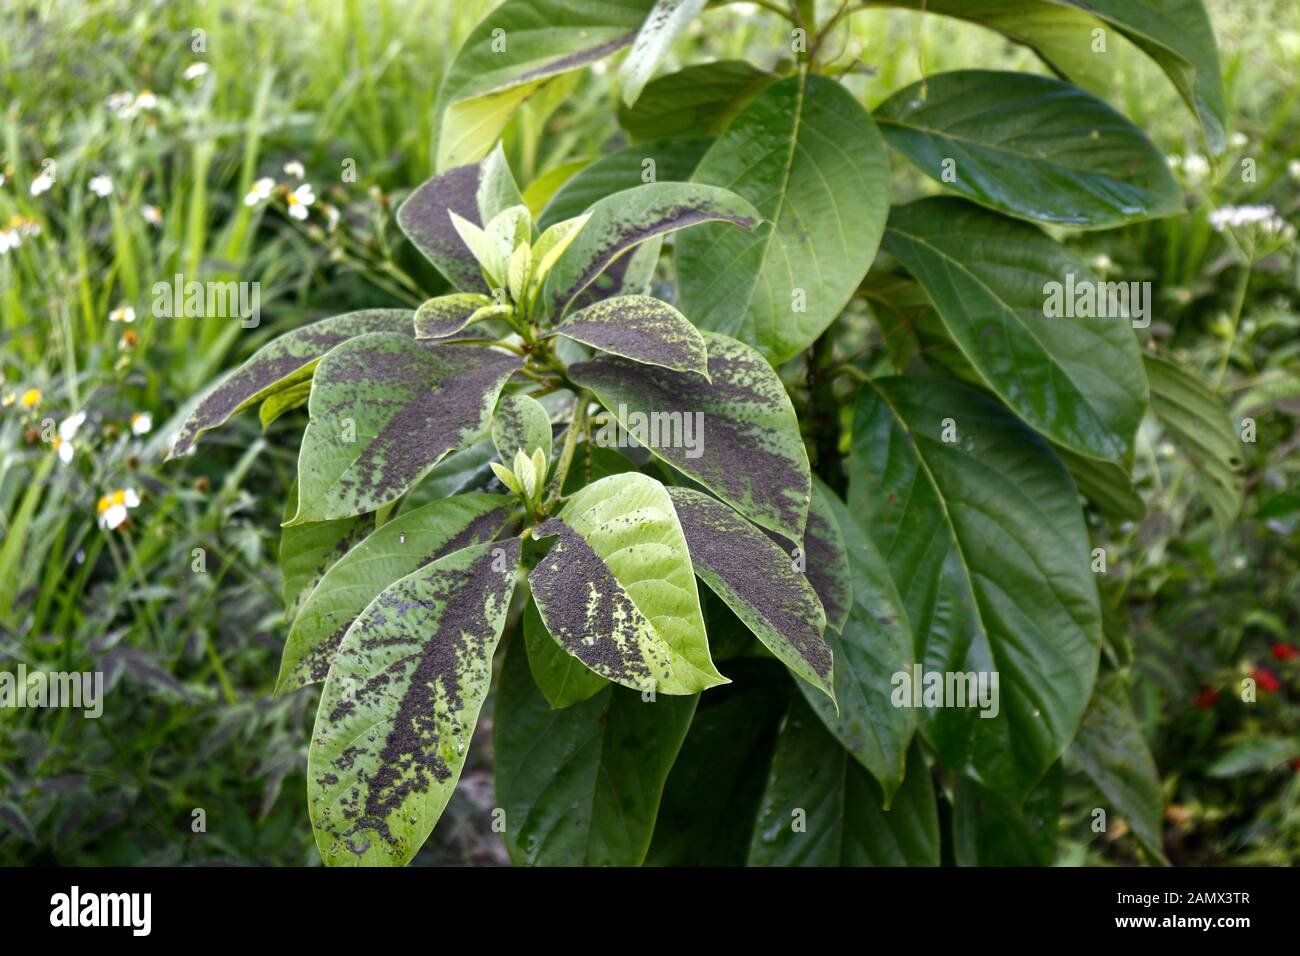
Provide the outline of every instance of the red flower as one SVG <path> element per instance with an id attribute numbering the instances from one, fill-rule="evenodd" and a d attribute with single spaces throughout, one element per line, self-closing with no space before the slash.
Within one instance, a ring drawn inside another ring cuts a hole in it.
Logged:
<path id="1" fill-rule="evenodd" d="M 1275 643 L 1272 647 L 1272 653 L 1275 659 L 1282 661 L 1293 659 L 1300 656 L 1300 650 L 1284 643 Z"/>
<path id="2" fill-rule="evenodd" d="M 1210 687 L 1205 687 L 1199 692 L 1194 701 L 1195 706 L 1204 709 L 1210 709 L 1216 704 L 1220 696 L 1220 691 Z"/>
<path id="3" fill-rule="evenodd" d="M 1278 691 L 1281 686 L 1279 679 L 1269 670 L 1259 667 L 1254 667 L 1251 672 L 1251 676 L 1259 687 L 1265 691 L 1274 692 Z"/>

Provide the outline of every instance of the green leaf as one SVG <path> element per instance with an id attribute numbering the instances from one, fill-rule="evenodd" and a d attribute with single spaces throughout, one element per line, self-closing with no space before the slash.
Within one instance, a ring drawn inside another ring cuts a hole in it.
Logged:
<path id="1" fill-rule="evenodd" d="M 816 594 L 806 577 L 796 569 L 790 556 L 768 537 L 726 505 L 698 491 L 677 487 L 668 489 L 688 545 L 695 574 L 719 596 L 772 653 L 794 673 L 835 701 L 832 652 L 822 636 L 826 618 Z"/>
<path id="2" fill-rule="evenodd" d="M 529 575 L 533 595 L 547 629 L 561 645 L 595 672 L 623 686 L 667 694 L 691 694 L 724 682 L 711 659 L 687 544 L 668 492 L 657 480 L 636 472 L 607 477 L 574 493 L 560 513 L 533 531 L 536 538 L 558 537 L 549 551 Z"/>
<path id="3" fill-rule="evenodd" d="M 1141 726 L 1133 712 L 1123 680 L 1115 673 L 1099 680 L 1090 705 L 1069 753 L 1110 803 L 1111 812 L 1125 819 L 1145 848 L 1163 862 L 1162 827 L 1164 804 L 1159 777 Z"/>
<path id="4" fill-rule="evenodd" d="M 1293 738 L 1261 736 L 1240 741 L 1218 756 L 1207 768 L 1208 775 L 1215 778 L 1232 778 L 1254 773 L 1263 773 L 1275 770 L 1300 757 L 1300 742 Z"/>
<path id="5" fill-rule="evenodd" d="M 299 458 L 299 510 L 291 523 L 326 520 L 371 511 L 400 497 L 450 451 L 463 446 L 485 431 L 503 383 L 523 364 L 519 357 L 472 346 L 430 345 L 388 332 L 358 337 L 331 351 L 318 368 L 309 405 L 311 420 L 305 431 Z"/>
<path id="6" fill-rule="evenodd" d="M 1107 104 L 1077 87 L 1053 78 L 1015 72 L 963 70 L 928 77 L 895 93 L 872 114 L 888 142 L 932 178 L 970 199 L 1012 215 L 1048 223 L 1089 228 L 1108 228 L 1143 219 L 1171 215 L 1182 211 L 1182 195 L 1162 154 L 1140 129 Z"/>
<path id="7" fill-rule="evenodd" d="M 892 809 L 884 809 L 880 787 L 828 732 L 803 701 L 795 700 L 781 728 L 747 862 L 752 866 L 938 866 L 940 861 L 939 821 L 934 792 L 920 747 L 913 747 L 908 757 L 908 774 Z"/>
<path id="8" fill-rule="evenodd" d="M 1022 419 L 1054 441 L 1087 457 L 1131 462 L 1134 436 L 1146 408 L 1147 391 L 1141 356 L 1126 310 L 1112 317 L 1068 317 L 1081 297 L 1072 290 L 1094 290 L 1093 303 L 1111 298 L 1079 259 L 1030 225 L 1011 220 L 956 198 L 931 198 L 893 209 L 884 245 L 925 288 L 949 334 L 989 387 Z"/>
<path id="9" fill-rule="evenodd" d="M 456 55 L 439 92 L 440 123 L 437 166 L 442 169 L 480 159 L 495 142 L 516 108 L 550 80 L 595 62 L 631 43 L 655 0 L 506 0 L 479 22 Z"/>
<path id="10" fill-rule="evenodd" d="M 774 661 L 749 659 L 727 662 L 726 672 L 735 682 L 702 695 L 689 731 L 666 784 L 646 864 L 656 866 L 737 866 L 745 864 L 777 729 L 790 700 L 790 681 L 785 668 Z"/>
<path id="11" fill-rule="evenodd" d="M 728 187 L 753 203 L 766 222 L 750 234 L 710 225 L 683 235 L 677 242 L 676 263 L 682 309 L 699 327 L 729 334 L 759 349 L 773 363 L 781 363 L 809 346 L 841 312 L 867 272 L 879 245 L 888 209 L 888 165 L 883 141 L 868 113 L 842 85 L 829 78 L 799 74 L 769 86 L 742 111 L 704 157 L 694 175 L 694 181 Z"/>
<path id="12" fill-rule="evenodd" d="M 510 540 L 461 549 L 397 581 L 371 603 L 346 634 L 324 687 L 308 757 L 308 802 L 318 848 L 326 865 L 402 865 L 412 858 L 428 836 L 454 790 L 491 677 L 491 664 L 516 581 L 520 541 Z"/>
<path id="13" fill-rule="evenodd" d="M 715 221 L 749 230 L 758 225 L 759 215 L 746 200 L 725 189 L 691 183 L 651 182 L 616 193 L 598 201 L 590 209 L 591 217 L 576 239 L 560 258 L 547 279 L 544 289 L 546 311 L 555 319 L 561 318 L 577 297 L 616 259 L 628 250 L 650 238 L 701 223 Z"/>
<path id="14" fill-rule="evenodd" d="M 1200 477 L 1198 490 L 1208 503 L 1218 526 L 1224 532 L 1234 523 L 1241 509 L 1245 483 L 1242 474 L 1243 462 L 1240 439 L 1233 428 L 1222 400 L 1199 377 L 1167 360 L 1144 353 L 1145 370 L 1150 383 L 1152 412 L 1166 431 L 1189 455 Z"/>
<path id="15" fill-rule="evenodd" d="M 1120 521 L 1140 521 L 1146 512 L 1145 503 L 1137 492 L 1130 474 L 1126 468 L 1116 463 L 1087 458 L 1062 447 L 1053 445 L 1054 450 L 1068 469 L 1080 492 L 1104 515 Z"/>
<path id="16" fill-rule="evenodd" d="M 706 0 L 658 0 L 638 32 L 627 55 L 620 68 L 620 80 L 623 86 L 623 103 L 629 107 L 634 104 L 673 44 L 705 7 Z"/>
<path id="17" fill-rule="evenodd" d="M 845 545 L 834 510 L 835 495 L 818 476 L 813 475 L 811 500 L 802 548 L 807 577 L 817 594 L 826 616 L 828 626 L 839 634 L 843 630 L 853 603 L 853 588 L 848 556 Z"/>
<path id="18" fill-rule="evenodd" d="M 661 459 L 696 480 L 754 522 L 796 541 L 802 540 L 810 494 L 810 475 L 807 456 L 794 410 L 778 376 L 758 352 L 740 342 L 715 333 L 705 333 L 710 382 L 697 375 L 644 366 L 610 355 L 569 366 L 570 380 L 593 391 L 602 405 L 616 417 L 620 425 Z"/>
<path id="19" fill-rule="evenodd" d="M 882 555 L 867 535 L 859 528 L 844 505 L 827 490 L 826 503 L 843 538 L 852 580 L 852 600 L 841 635 L 825 634 L 835 658 L 835 698 L 838 710 L 824 698 L 801 685 L 802 693 L 826 727 L 854 759 L 881 783 L 884 806 L 889 806 L 904 777 L 907 752 L 919 719 L 915 709 L 895 706 L 891 695 L 894 675 L 909 669 L 916 656 L 902 601 Z"/>
<path id="20" fill-rule="evenodd" d="M 1107 42 L 1104 50 L 1098 48 L 1098 28 L 1111 26 L 1153 59 L 1165 72 L 1199 120 L 1210 152 L 1217 156 L 1225 150 L 1227 111 L 1213 29 L 1201 0 L 1088 0 L 1087 5 L 1074 0 L 890 0 L 891 5 L 926 10 L 986 25 L 1035 50 L 1054 70 L 1096 91 L 1112 89 L 1128 51 L 1103 29 L 1099 39 Z"/>
<path id="21" fill-rule="evenodd" d="M 529 599 L 523 615 L 522 629 L 530 670 L 537 687 L 553 709 L 562 709 L 588 699 L 610 685 L 609 681 L 592 671 L 565 650 L 548 632 L 534 600 Z"/>
<path id="22" fill-rule="evenodd" d="M 679 71 L 654 80 L 646 85 L 634 107 L 622 106 L 619 111 L 619 123 L 634 141 L 705 135 L 716 136 L 724 131 L 734 116 L 756 95 L 780 77 L 775 74 L 763 71 L 742 60 L 724 60 L 688 66 Z"/>
<path id="23" fill-rule="evenodd" d="M 513 502 L 506 496 L 472 493 L 436 501 L 393 518 L 346 551 L 351 539 L 344 540 L 336 562 L 325 571 L 294 619 L 284 649 L 276 690 L 278 695 L 325 679 L 347 630 L 377 596 L 393 582 L 457 550 L 491 540 L 505 527 Z M 286 528 L 285 532 L 307 533 L 336 526 L 338 522 L 324 522 Z"/>
<path id="24" fill-rule="evenodd" d="M 664 783 L 686 735 L 699 697 L 661 697 L 649 702 L 632 690 L 607 685 L 592 698 L 560 710 L 553 710 L 534 683 L 521 646 L 513 644 L 507 652 L 494 709 L 494 759 L 497 799 L 506 816 L 505 844 L 516 865 L 569 866 L 640 866 L 652 836 Z"/>
<path id="25" fill-rule="evenodd" d="M 584 487 L 606 477 L 613 475 L 636 470 L 636 466 L 625 456 L 611 448 L 602 447 L 591 442 L 586 441 L 579 443 L 572 465 L 564 483 L 563 494 L 569 496 Z"/>
<path id="26" fill-rule="evenodd" d="M 298 328 L 275 339 L 255 352 L 247 361 L 209 389 L 182 424 L 168 454 L 168 460 L 189 453 L 201 433 L 224 424 L 232 415 L 278 392 L 311 379 L 318 361 L 335 346 L 357 336 L 372 332 L 411 333 L 412 313 L 408 310 L 365 310 L 340 315 Z"/>
<path id="27" fill-rule="evenodd" d="M 317 585 L 330 568 L 374 527 L 368 515 L 282 528 L 279 552 L 279 561 L 283 578 L 283 596 L 286 609 L 286 622 L 291 625 Z M 287 522 L 297 507 L 297 482 L 290 486 L 283 518 Z"/>
<path id="28" fill-rule="evenodd" d="M 422 340 L 446 338 L 464 329 L 483 308 L 493 306 L 493 300 L 487 296 L 479 293 L 457 293 L 426 300 L 416 311 L 414 318 L 415 338 Z"/>
<path id="29" fill-rule="evenodd" d="M 953 853 L 958 866 L 1026 866 L 1045 867 L 1054 864 L 1064 793 L 1064 775 L 1058 762 L 1052 766 L 1041 781 L 1024 801 L 1023 808 L 1018 809 L 992 791 L 965 777 L 957 776 L 953 782 Z"/>
<path id="30" fill-rule="evenodd" d="M 624 295 L 606 299 L 570 314 L 550 334 L 561 335 L 609 354 L 621 356 L 641 364 L 653 365 L 676 371 L 695 373 L 708 379 L 707 347 L 703 336 L 689 320 L 669 304 L 651 296 L 639 295 Z"/>
<path id="31" fill-rule="evenodd" d="M 503 394 L 499 400 L 492 424 L 492 439 L 501 460 L 505 462 L 513 461 L 515 453 L 521 450 L 531 457 L 534 450 L 541 449 L 545 458 L 549 461 L 552 451 L 552 430 L 549 412 L 537 400 L 523 393 L 512 392 Z"/>
<path id="32" fill-rule="evenodd" d="M 618 150 L 595 161 L 570 179 L 554 196 L 538 218 L 539 227 L 545 229 L 585 212 L 602 199 L 649 182 L 687 182 L 713 140 L 709 138 L 697 137 L 643 143 Z"/>
<path id="33" fill-rule="evenodd" d="M 1017 806 L 1072 740 L 1090 699 L 1101 647 L 1101 618 L 1096 584 L 1089 566 L 1090 547 L 1075 486 L 1044 440 L 982 392 L 944 379 L 917 377 L 877 379 L 865 385 L 855 406 L 848 506 L 883 552 L 903 600 L 914 637 L 917 662 L 926 672 L 998 674 L 997 715 L 984 718 L 980 706 L 925 708 L 920 726 L 945 766 L 974 776 Z"/>
<path id="34" fill-rule="evenodd" d="M 499 143 L 497 148 L 480 162 L 458 166 L 428 180 L 414 191 L 397 211 L 397 222 L 402 231 L 425 257 L 461 292 L 492 293 L 483 276 L 479 261 L 464 242 L 451 217 L 452 212 L 474 226 L 483 227 L 504 210 L 522 204 L 522 199 Z"/>
<path id="35" fill-rule="evenodd" d="M 594 161 L 593 156 L 585 156 L 554 165 L 531 182 L 524 191 L 523 199 L 536 220 L 556 193 L 571 179 Z"/>
<path id="36" fill-rule="evenodd" d="M 259 418 L 264 432 L 283 415 L 305 404 L 308 400 L 312 384 L 309 378 L 272 392 L 259 406 Z"/>

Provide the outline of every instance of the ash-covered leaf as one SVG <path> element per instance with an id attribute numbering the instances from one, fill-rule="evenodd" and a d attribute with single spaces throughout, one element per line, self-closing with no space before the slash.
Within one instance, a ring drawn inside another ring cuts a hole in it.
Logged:
<path id="1" fill-rule="evenodd" d="M 460 291 L 490 293 L 479 264 L 454 227 L 450 212 L 455 213 L 475 226 L 483 227 L 504 210 L 522 203 L 521 195 L 510 171 L 502 149 L 499 145 L 482 161 L 454 167 L 427 181 L 415 190 L 397 211 L 397 222 L 402 231 L 427 259 Z"/>
<path id="2" fill-rule="evenodd" d="M 169 459 L 186 454 L 193 446 L 201 433 L 221 425 L 237 412 L 266 398 L 273 392 L 310 379 L 318 361 L 334 347 L 347 340 L 367 333 L 382 332 L 411 335 L 412 312 L 406 310 L 362 310 L 333 317 L 296 329 L 277 338 L 261 348 L 242 365 L 213 386 L 198 403 L 182 425 L 168 455 Z"/>
<path id="3" fill-rule="evenodd" d="M 492 306 L 493 300 L 485 295 L 477 293 L 456 293 L 427 300 L 416 311 L 414 318 L 415 337 L 421 340 L 446 338 L 464 329 L 482 308 Z"/>
<path id="4" fill-rule="evenodd" d="M 297 614 L 285 645 L 276 693 L 283 693 L 325 679 L 346 631 L 372 600 L 397 579 L 457 550 L 493 539 L 507 523 L 512 503 L 507 496 L 473 493 L 436 501 L 393 518 L 348 551 L 344 541 L 339 544 L 346 552 L 326 571 Z M 284 529 L 286 533 L 332 526 L 333 521 Z"/>
<path id="5" fill-rule="evenodd" d="M 531 396 L 520 393 L 504 393 L 499 400 L 492 424 L 492 439 L 502 462 L 512 462 L 517 451 L 521 450 L 529 457 L 539 448 L 548 462 L 552 451 L 552 428 L 549 414 L 544 406 Z"/>
<path id="6" fill-rule="evenodd" d="M 562 709 L 590 698 L 609 686 L 610 682 L 585 666 L 582 662 L 567 652 L 548 632 L 534 601 L 530 599 L 524 611 L 522 622 L 522 631 L 526 647 L 529 667 L 534 681 L 551 708 Z"/>
<path id="7" fill-rule="evenodd" d="M 311 421 L 305 432 L 299 459 L 299 510 L 292 523 L 324 520 L 373 510 L 400 497 L 450 450 L 463 446 L 486 430 L 500 389 L 512 373 L 522 366 L 522 358 L 474 346 L 432 345 L 394 334 L 373 334 L 356 338 L 331 352 L 318 367 L 309 405 Z"/>
<path id="8" fill-rule="evenodd" d="M 667 490 L 656 480 L 640 473 L 626 473 L 603 479 L 575 493 L 557 518 L 551 518 L 534 531 L 534 537 L 557 539 L 529 576 L 532 593 L 549 633 L 570 653 L 599 675 L 634 689 L 669 694 L 691 694 L 725 681 L 712 662 L 687 544 Z"/>
<path id="9" fill-rule="evenodd" d="M 402 865 L 411 859 L 427 838 L 456 786 L 491 677 L 491 664 L 516 581 L 521 542 L 510 539 L 461 549 L 397 581 L 371 603 L 346 634 L 323 691 L 308 759 L 308 799 L 318 848 L 327 865 Z"/>
<path id="10" fill-rule="evenodd" d="M 327 571 L 359 541 L 363 539 L 373 526 L 367 515 L 282 528 L 279 552 L 279 560 L 283 578 L 282 592 L 286 611 L 286 622 L 292 625 L 302 607 Z M 297 481 L 289 489 L 283 520 L 289 521 L 297 507 Z"/>
<path id="11" fill-rule="evenodd" d="M 807 456 L 792 405 L 777 374 L 755 350 L 722 334 L 705 332 L 710 382 L 697 375 L 642 365 L 619 357 L 605 356 L 569 367 L 573 382 L 594 392 L 603 406 L 615 415 L 624 429 L 663 460 L 693 478 L 755 522 L 798 542 L 802 537 L 809 505 L 811 481 Z"/>
<path id="12" fill-rule="evenodd" d="M 728 506 L 700 492 L 675 486 L 668 490 L 685 535 L 695 573 L 730 607 L 760 641 L 796 674 L 834 699 L 833 654 L 822 636 L 826 616 L 809 580 L 795 567 L 793 559 L 757 527 L 745 520 Z"/>
<path id="13" fill-rule="evenodd" d="M 853 600 L 853 586 L 845 544 L 830 499 L 835 495 L 821 480 L 814 475 L 808 520 L 804 535 L 803 548 L 807 576 L 818 596 L 825 611 L 828 626 L 837 632 L 842 632 Z"/>
<path id="14" fill-rule="evenodd" d="M 750 203 L 726 189 L 689 183 L 653 182 L 628 189 L 600 200 L 591 207 L 591 216 L 573 243 L 560 258 L 548 277 L 543 291 L 547 313 L 555 319 L 563 316 L 575 299 L 619 256 L 645 240 L 699 223 L 714 221 L 730 223 L 748 230 L 758 225 L 761 217 Z"/>
<path id="15" fill-rule="evenodd" d="M 707 347 L 702 335 L 680 312 L 664 301 L 645 295 L 625 295 L 603 300 L 570 315 L 555 328 L 554 332 L 607 353 L 624 357 L 642 364 L 654 365 L 677 371 L 696 373 L 707 378 Z"/>

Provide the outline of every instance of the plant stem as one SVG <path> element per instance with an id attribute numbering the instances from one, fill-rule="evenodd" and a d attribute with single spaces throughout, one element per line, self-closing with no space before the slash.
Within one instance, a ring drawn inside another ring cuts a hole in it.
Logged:
<path id="1" fill-rule="evenodd" d="M 571 420 L 551 484 L 552 488 L 551 502 L 562 495 L 563 487 L 572 463 L 580 431 L 585 434 L 587 423 L 587 408 L 591 400 L 591 394 L 581 390 L 577 395 Z"/>
<path id="2" fill-rule="evenodd" d="M 1235 291 L 1230 333 L 1224 352 L 1220 360 L 1214 381 L 1213 386 L 1216 391 L 1220 389 L 1235 342 L 1241 313 L 1243 308 L 1246 291 L 1252 269 L 1252 264 L 1248 259 L 1238 280 Z"/>

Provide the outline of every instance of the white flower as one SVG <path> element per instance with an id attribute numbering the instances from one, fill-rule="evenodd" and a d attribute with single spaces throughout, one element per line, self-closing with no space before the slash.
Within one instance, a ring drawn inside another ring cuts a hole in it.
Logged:
<path id="1" fill-rule="evenodd" d="M 1221 207 L 1210 214 L 1209 221 L 1214 229 L 1221 232 L 1226 228 L 1232 228 L 1268 222 L 1275 220 L 1280 223 L 1280 218 L 1276 216 L 1274 207 L 1270 205 L 1245 205 L 1241 206 L 1227 206 Z"/>
<path id="2" fill-rule="evenodd" d="M 1235 149 L 1239 149 L 1247 144 L 1248 140 L 1245 134 L 1238 132 L 1233 132 L 1229 137 L 1228 141 L 1230 146 Z"/>
<path id="3" fill-rule="evenodd" d="M 130 420 L 132 433 L 138 436 L 148 434 L 152 429 L 153 423 L 151 414 L 146 412 L 137 412 L 131 416 Z"/>
<path id="4" fill-rule="evenodd" d="M 102 198 L 106 198 L 112 194 L 113 190 L 113 185 L 111 179 L 105 175 L 100 175 L 91 179 L 88 184 L 89 191 Z"/>
<path id="5" fill-rule="evenodd" d="M 50 189 L 54 183 L 54 179 L 48 174 L 42 171 L 32 182 L 30 188 L 30 193 L 33 197 L 38 196 Z"/>
<path id="6" fill-rule="evenodd" d="M 1207 177 L 1210 171 L 1209 161 L 1202 155 L 1194 152 L 1184 158 L 1182 164 L 1183 171 L 1190 183 L 1198 183 Z"/>
<path id="7" fill-rule="evenodd" d="M 0 229 L 0 255 L 7 254 L 10 249 L 17 248 L 21 241 L 20 236 L 16 233 L 8 230 Z"/>
<path id="8" fill-rule="evenodd" d="M 1300 183 L 1300 159 L 1294 159 L 1288 162 L 1287 169 L 1288 175 L 1294 180 Z"/>
<path id="9" fill-rule="evenodd" d="M 124 116 L 129 113 L 135 98 L 131 93 L 123 91 L 119 91 L 110 95 L 105 102 L 106 108 L 111 112 L 119 116 Z"/>
<path id="10" fill-rule="evenodd" d="M 147 223 L 156 227 L 161 227 L 163 220 L 162 213 L 158 206 L 150 205 L 146 205 L 141 208 L 141 215 Z"/>
<path id="11" fill-rule="evenodd" d="M 157 97 L 150 90 L 145 90 L 136 96 L 133 106 L 136 111 L 140 111 L 153 109 L 157 107 L 158 103 Z"/>
<path id="12" fill-rule="evenodd" d="M 253 206 L 269 197 L 275 185 L 274 179 L 263 177 L 255 181 L 252 185 L 250 191 L 244 198 L 244 204 L 247 206 Z"/>
<path id="13" fill-rule="evenodd" d="M 315 197 L 310 184 L 304 183 L 292 192 L 287 199 L 290 216 L 298 220 L 306 220 L 308 216 L 307 207 L 314 203 Z"/>
<path id="14" fill-rule="evenodd" d="M 58 429 L 58 434 L 60 438 L 67 442 L 71 442 L 74 437 L 86 418 L 85 412 L 78 412 L 61 422 Z"/>
<path id="15" fill-rule="evenodd" d="M 102 496 L 99 500 L 97 506 L 98 520 L 100 527 L 109 530 L 114 530 L 123 524 L 128 516 L 128 509 L 138 507 L 141 501 L 134 489 L 120 489 L 109 495 Z"/>
<path id="16" fill-rule="evenodd" d="M 136 318 L 135 310 L 131 306 L 127 305 L 111 310 L 108 317 L 110 322 L 121 322 L 129 324 L 134 322 Z"/>
<path id="17" fill-rule="evenodd" d="M 325 202 L 321 207 L 327 219 L 327 228 L 329 232 L 333 232 L 336 228 L 340 220 L 341 216 L 337 208 L 333 205 Z"/>
<path id="18" fill-rule="evenodd" d="M 209 65 L 204 62 L 195 62 L 188 65 L 182 74 L 183 79 L 191 81 L 199 79 L 206 75 L 209 71 Z"/>
<path id="19" fill-rule="evenodd" d="M 285 174 L 301 180 L 305 174 L 305 170 L 303 164 L 296 160 L 291 160 L 284 165 L 283 170 Z"/>
<path id="20" fill-rule="evenodd" d="M 0 172 L 0 186 L 2 186 L 6 182 L 6 178 L 4 174 Z"/>

